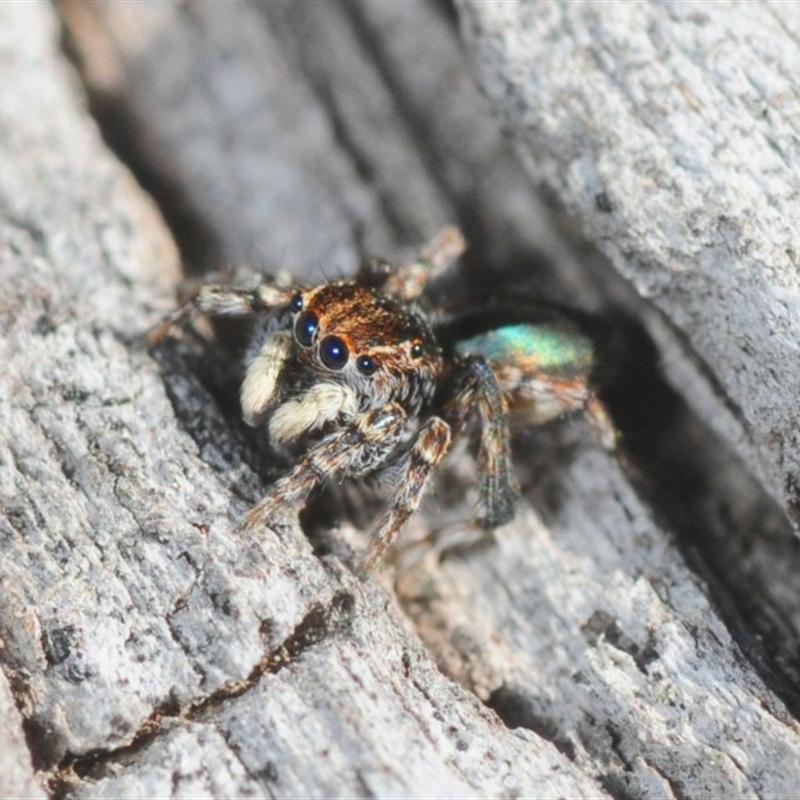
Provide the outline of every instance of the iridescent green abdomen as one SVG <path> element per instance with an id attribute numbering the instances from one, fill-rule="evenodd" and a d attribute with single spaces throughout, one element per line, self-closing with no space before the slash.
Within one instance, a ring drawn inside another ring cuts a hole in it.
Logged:
<path id="1" fill-rule="evenodd" d="M 454 348 L 459 356 L 483 356 L 491 367 L 505 396 L 510 412 L 526 424 L 541 424 L 573 411 L 584 410 L 600 441 L 610 449 L 615 446 L 616 432 L 603 405 L 595 395 L 589 384 L 595 356 L 593 343 L 566 319 L 537 323 L 518 323 L 494 328 L 457 342 Z"/>
<path id="2" fill-rule="evenodd" d="M 569 323 L 557 321 L 544 323 L 522 323 L 509 325 L 484 332 L 457 343 L 456 350 L 459 355 L 483 355 L 491 364 L 515 366 L 526 374 L 542 374 L 561 379 L 586 381 L 594 361 L 594 350 L 591 341 Z"/>

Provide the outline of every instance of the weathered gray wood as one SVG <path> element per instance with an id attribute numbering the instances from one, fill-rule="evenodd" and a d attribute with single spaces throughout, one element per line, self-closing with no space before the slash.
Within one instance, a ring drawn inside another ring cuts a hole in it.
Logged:
<path id="1" fill-rule="evenodd" d="M 166 294 L 157 283 L 175 278 L 175 249 L 153 207 L 103 146 L 58 52 L 53 13 L 41 4 L 1 11 L 5 76 L 15 76 L 3 105 L 5 129 L 0 195 L 4 222 L 3 274 L 9 291 L 3 317 L 3 519 L 2 602 L 3 660 L 24 717 L 34 763 L 59 791 L 71 786 L 76 795 L 420 794 L 596 794 L 596 784 L 582 776 L 547 741 L 507 730 L 468 693 L 442 677 L 379 590 L 362 584 L 340 566 L 317 559 L 299 529 L 244 542 L 235 532 L 235 521 L 257 494 L 257 481 L 241 456 L 243 446 L 195 376 L 180 374 L 181 360 L 164 350 L 171 404 L 156 362 L 129 341 L 153 319 L 148 307 Z"/>
<path id="2" fill-rule="evenodd" d="M 546 504 L 546 521 L 527 503 L 493 546 L 444 559 L 428 540 L 432 528 L 469 517 L 472 464 L 462 452 L 444 472 L 437 493 L 413 522 L 395 563 L 362 585 L 334 555 L 318 557 L 298 527 L 243 540 L 234 524 L 260 491 L 254 451 L 225 398 L 226 378 L 207 374 L 222 358 L 195 339 L 165 345 L 154 358 L 129 343 L 174 298 L 176 248 L 153 206 L 99 139 L 58 47 L 51 9 L 36 5 L 0 8 L 0 52 L 9 89 L 1 95 L 0 186 L 0 268 L 10 291 L 1 307 L 0 624 L 3 666 L 25 724 L 38 779 L 76 796 L 603 795 L 603 788 L 642 796 L 785 795 L 800 781 L 798 725 L 743 655 L 676 548 L 613 459 L 588 444 L 552 469 L 560 500 Z M 60 7 L 105 131 L 154 193 L 183 253 L 207 268 L 247 261 L 304 274 L 354 269 L 362 231 L 369 248 L 393 257 L 407 256 L 443 224 L 459 220 L 474 244 L 470 276 L 480 281 L 479 261 L 496 266 L 490 282 L 529 280 L 559 300 L 577 293 L 587 307 L 626 293 L 606 284 L 548 228 L 539 201 L 468 76 L 451 21 L 428 3 L 166 4 L 108 2 Z M 345 521 L 336 536 L 358 545 L 364 536 Z M 578 422 L 563 435 L 587 433 Z"/>
<path id="3" fill-rule="evenodd" d="M 800 15 L 795 4 L 694 2 L 627 4 L 602 7 L 587 3 L 466 3 L 460 5 L 462 24 L 486 89 L 520 144 L 519 150 L 534 180 L 546 184 L 618 270 L 685 335 L 693 354 L 717 380 L 720 399 L 690 396 L 706 419 L 731 441 L 766 488 L 796 519 L 800 462 L 798 386 L 800 382 L 800 289 L 795 219 L 800 215 L 797 131 L 800 103 L 795 76 L 800 68 Z"/>

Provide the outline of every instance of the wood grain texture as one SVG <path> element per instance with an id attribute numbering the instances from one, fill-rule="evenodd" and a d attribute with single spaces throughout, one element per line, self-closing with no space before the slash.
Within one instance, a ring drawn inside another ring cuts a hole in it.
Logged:
<path id="1" fill-rule="evenodd" d="M 459 223 L 472 246 L 461 283 L 482 296 L 531 292 L 601 311 L 613 300 L 654 330 L 647 308 L 587 245 L 568 241 L 563 220 L 553 221 L 470 76 L 454 20 L 442 6 L 424 2 L 157 4 L 130 1 L 58 5 L 78 71 L 73 72 L 60 47 L 56 13 L 45 5 L 0 6 L 0 57 L 8 88 L 0 100 L 0 267 L 7 290 L 0 307 L 0 637 L 0 660 L 14 706 L 0 794 L 31 793 L 36 785 L 59 796 L 605 796 L 787 795 L 800 781 L 800 732 L 791 712 L 793 695 L 759 659 L 748 617 L 726 616 L 675 543 L 694 524 L 720 537 L 765 519 L 776 543 L 746 576 L 778 575 L 775 590 L 756 610 L 774 622 L 773 655 L 789 651 L 796 628 L 784 523 L 752 476 L 710 435 L 671 431 L 679 445 L 696 445 L 720 477 L 702 486 L 704 501 L 666 514 L 640 487 L 634 458 L 619 463 L 593 445 L 581 420 L 517 442 L 523 498 L 517 518 L 484 547 L 453 551 L 431 541 L 437 528 L 463 533 L 474 497 L 472 460 L 459 450 L 391 563 L 363 584 L 339 558 L 366 538 L 348 515 L 309 521 L 310 539 L 296 526 L 243 539 L 235 524 L 261 493 L 258 444 L 239 421 L 233 361 L 224 344 L 189 335 L 148 355 L 135 339 L 175 299 L 181 255 L 185 275 L 243 264 L 309 276 L 354 271 L 362 248 L 397 259 L 410 255 L 445 223 Z M 496 5 L 468 4 L 458 10 L 475 57 L 504 44 Z M 667 314 L 659 345 L 672 346 L 670 368 L 713 397 Z M 629 169 L 630 152 L 597 150 L 594 159 Z M 600 249 L 587 212 L 575 216 Z"/>
<path id="2" fill-rule="evenodd" d="M 592 8 L 591 4 L 511 3 L 461 5 L 463 30 L 473 47 L 484 86 L 520 143 L 519 150 L 533 178 L 545 184 L 626 279 L 685 336 L 693 355 L 714 378 L 733 418 L 707 401 L 695 400 L 710 424 L 718 426 L 786 511 L 795 516 L 799 468 L 797 387 L 800 380 L 796 355 L 800 338 L 800 288 L 794 218 L 798 215 L 797 139 L 800 99 L 793 76 L 800 65 L 797 9 L 787 4 L 681 3 Z"/>

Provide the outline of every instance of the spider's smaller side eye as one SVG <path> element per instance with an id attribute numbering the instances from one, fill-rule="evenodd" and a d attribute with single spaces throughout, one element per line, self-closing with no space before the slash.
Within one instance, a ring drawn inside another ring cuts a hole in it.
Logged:
<path id="1" fill-rule="evenodd" d="M 304 311 L 297 319 L 295 323 L 295 337 L 302 346 L 309 347 L 312 343 L 312 338 L 318 326 L 318 318 L 312 311 Z"/>
<path id="2" fill-rule="evenodd" d="M 377 365 L 375 361 L 371 356 L 364 355 L 358 357 L 356 361 L 356 366 L 358 370 L 362 375 L 367 376 L 373 375 L 377 368 Z"/>
<path id="3" fill-rule="evenodd" d="M 346 365 L 349 358 L 349 352 L 347 347 L 343 340 L 336 336 L 327 336 L 322 341 L 320 345 L 320 357 L 324 365 L 330 369 L 335 370 L 340 370 Z"/>
<path id="4" fill-rule="evenodd" d="M 411 349 L 411 356 L 416 359 L 421 358 L 423 354 L 423 345 L 419 342 L 413 342 Z"/>
<path id="5" fill-rule="evenodd" d="M 293 297 L 290 302 L 290 310 L 296 313 L 302 310 L 303 306 L 303 299 L 302 294 L 298 292 Z"/>

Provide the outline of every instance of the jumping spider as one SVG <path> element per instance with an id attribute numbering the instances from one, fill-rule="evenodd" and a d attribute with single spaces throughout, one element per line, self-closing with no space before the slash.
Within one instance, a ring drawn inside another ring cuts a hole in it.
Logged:
<path id="1" fill-rule="evenodd" d="M 474 415 L 479 419 L 480 523 L 491 530 L 513 518 L 515 494 L 511 463 L 509 421 L 513 415 L 530 424 L 541 424 L 571 411 L 584 409 L 602 445 L 613 448 L 616 434 L 607 413 L 589 385 L 594 359 L 591 342 L 563 317 L 507 308 L 453 314 L 423 309 L 428 278 L 444 270 L 465 248 L 459 232 L 453 228 L 444 230 L 417 262 L 394 267 L 380 260 L 367 260 L 353 280 L 337 280 L 314 286 L 283 286 L 272 280 L 250 290 L 208 285 L 150 332 L 151 345 L 196 312 L 208 315 L 263 315 L 264 321 L 250 351 L 240 399 L 246 424 L 266 430 L 272 445 L 295 454 L 295 466 L 271 486 L 262 500 L 244 517 L 245 529 L 276 522 L 303 505 L 312 489 L 325 480 L 377 476 L 393 487 L 393 497 L 361 560 L 361 571 L 371 570 L 419 505 L 432 473 Z"/>

